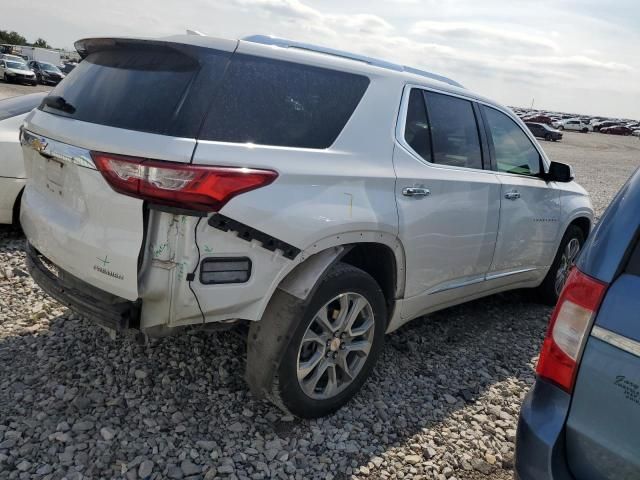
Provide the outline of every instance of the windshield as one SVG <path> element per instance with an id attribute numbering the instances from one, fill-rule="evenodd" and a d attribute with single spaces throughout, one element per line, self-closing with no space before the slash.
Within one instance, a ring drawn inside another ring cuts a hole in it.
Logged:
<path id="1" fill-rule="evenodd" d="M 53 72 L 60 73 L 60 70 L 55 66 L 49 63 L 41 63 L 39 64 L 42 69 L 43 70 Z"/>
<path id="2" fill-rule="evenodd" d="M 7 61 L 6 63 L 8 68 L 23 70 L 27 70 L 27 66 L 24 62 Z"/>

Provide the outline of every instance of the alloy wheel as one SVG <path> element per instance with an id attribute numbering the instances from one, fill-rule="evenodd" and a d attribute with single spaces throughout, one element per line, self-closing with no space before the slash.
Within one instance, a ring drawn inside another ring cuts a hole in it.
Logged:
<path id="1" fill-rule="evenodd" d="M 555 293 L 559 296 L 563 288 L 572 266 L 580 250 L 580 241 L 576 238 L 571 238 L 571 239 L 564 248 L 556 275 L 555 288 Z"/>
<path id="2" fill-rule="evenodd" d="M 365 364 L 373 344 L 375 325 L 373 310 L 368 300 L 358 293 L 349 292 L 338 295 L 327 303 L 315 314 L 302 339 L 297 356 L 297 377 L 300 386 L 306 395 L 314 399 L 323 400 L 336 396 L 355 380 Z"/>

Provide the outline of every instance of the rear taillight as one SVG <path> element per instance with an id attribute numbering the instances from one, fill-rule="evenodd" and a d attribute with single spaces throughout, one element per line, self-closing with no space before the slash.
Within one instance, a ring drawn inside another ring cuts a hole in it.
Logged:
<path id="1" fill-rule="evenodd" d="M 200 211 L 218 211 L 232 198 L 242 193 L 262 187 L 271 183 L 276 179 L 277 173 L 273 171 L 236 167 L 218 167 L 176 163 L 145 159 L 98 152 L 92 152 L 92 157 L 98 169 L 113 189 L 120 193 L 149 201 L 153 203 Z"/>
<path id="2" fill-rule="evenodd" d="M 579 363 L 579 359 L 586 336 L 603 298 L 607 285 L 590 277 L 574 267 L 568 277 L 564 288 L 552 315 L 537 366 L 537 374 L 541 377 L 551 381 L 567 392 L 572 392 Z"/>

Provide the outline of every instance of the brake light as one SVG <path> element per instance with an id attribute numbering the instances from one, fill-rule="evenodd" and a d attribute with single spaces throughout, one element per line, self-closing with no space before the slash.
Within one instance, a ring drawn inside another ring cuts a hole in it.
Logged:
<path id="1" fill-rule="evenodd" d="M 218 211 L 234 196 L 265 186 L 273 182 L 278 175 L 275 171 L 235 167 L 219 167 L 176 163 L 97 152 L 91 152 L 92 157 L 99 171 L 114 190 L 122 194 L 146 200 L 153 203 L 200 211 Z"/>
<path id="2" fill-rule="evenodd" d="M 606 290 L 607 285 L 583 273 L 575 266 L 570 273 L 551 318 L 547 333 L 543 344 L 536 371 L 539 376 L 553 382 L 569 393 L 572 392 L 579 363 L 579 359 L 586 335 L 596 314 Z"/>

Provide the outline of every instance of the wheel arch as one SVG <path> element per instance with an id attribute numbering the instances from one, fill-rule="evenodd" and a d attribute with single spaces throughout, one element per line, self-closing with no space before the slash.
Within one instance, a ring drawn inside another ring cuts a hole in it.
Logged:
<path id="1" fill-rule="evenodd" d="M 390 234 L 377 232 L 349 232 L 340 235 L 336 235 L 315 243 L 301 254 L 302 259 L 279 283 L 277 287 L 302 300 L 306 300 L 313 292 L 315 287 L 322 276 L 334 263 L 341 261 L 361 269 L 373 277 L 382 289 L 389 314 L 391 317 L 396 299 L 403 296 L 406 276 L 404 250 L 396 236 Z"/>

